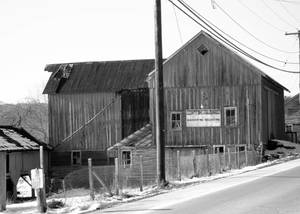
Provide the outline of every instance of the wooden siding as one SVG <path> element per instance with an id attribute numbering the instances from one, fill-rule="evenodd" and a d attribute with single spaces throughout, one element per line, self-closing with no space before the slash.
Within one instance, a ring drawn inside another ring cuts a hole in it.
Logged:
<path id="1" fill-rule="evenodd" d="M 147 89 L 141 89 L 139 90 L 127 90 L 123 92 L 122 92 L 121 96 L 122 116 L 122 139 L 128 136 L 138 130 L 144 126 L 149 123 L 150 118 L 149 117 L 149 90 Z"/>
<path id="2" fill-rule="evenodd" d="M 250 138 L 250 143 L 258 145 L 261 126 L 261 72 L 257 69 L 235 54 L 212 39 L 204 35 L 200 35 L 185 46 L 164 63 L 164 85 L 165 89 L 164 94 L 166 138 L 166 145 L 171 146 L 205 145 L 222 144 L 246 144 Z M 186 109 L 221 109 L 221 127 L 195 127 L 197 128 L 186 127 L 185 119 L 185 113 Z M 224 106 L 237 106 L 238 120 L 237 126 L 229 127 L 224 126 Z M 171 130 L 170 123 L 170 112 L 177 111 L 182 112 L 182 130 L 176 131 Z M 154 103 L 153 94 L 154 78 L 150 78 L 149 82 L 150 90 L 150 115 L 154 123 Z M 204 56 L 197 50 L 203 43 L 209 51 Z M 246 115 L 249 108 L 249 123 Z M 247 96 L 249 100 L 249 105 L 247 105 Z M 248 131 L 251 136 L 248 138 Z M 248 123 L 251 129 L 248 129 Z"/>
<path id="3" fill-rule="evenodd" d="M 121 100 L 119 95 L 117 96 L 113 93 L 90 93 L 88 94 L 63 94 L 49 95 L 49 142 L 55 149 L 53 150 L 62 152 L 65 151 L 77 150 L 92 151 L 104 151 L 109 147 L 121 140 Z M 65 138 L 69 136 L 77 130 L 97 113 L 102 110 L 113 101 L 114 99 L 116 101 L 102 112 L 103 113 L 65 142 L 62 142 Z"/>

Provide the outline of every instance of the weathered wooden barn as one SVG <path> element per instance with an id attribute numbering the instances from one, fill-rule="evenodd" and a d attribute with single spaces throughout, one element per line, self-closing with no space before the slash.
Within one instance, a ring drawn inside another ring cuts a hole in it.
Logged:
<path id="1" fill-rule="evenodd" d="M 285 129 L 287 137 L 287 139 L 293 142 L 297 142 L 296 143 L 300 142 L 300 111 L 299 94 L 297 94 L 285 102 L 285 125 L 286 129 Z"/>
<path id="2" fill-rule="evenodd" d="M 89 157 L 93 158 L 93 164 L 98 165 L 102 165 L 112 163 L 107 154 L 107 149 L 150 122 L 149 121 L 149 92 L 146 81 L 147 75 L 154 69 L 154 60 L 132 60 L 128 61 L 118 61 L 96 62 L 57 64 L 47 65 L 45 70 L 52 73 L 44 90 L 44 94 L 48 94 L 49 114 L 49 144 L 53 146 L 54 150 L 51 154 L 51 169 L 53 169 L 55 176 L 63 176 L 69 171 L 73 169 L 79 168 L 83 165 L 87 165 L 87 160 Z"/>
<path id="3" fill-rule="evenodd" d="M 240 56 L 213 38 L 205 32 L 201 31 L 165 61 L 163 65 L 165 120 L 166 148 L 197 148 L 204 150 L 208 148 L 210 152 L 222 152 L 227 151 L 226 147 L 238 150 L 243 149 L 256 149 L 260 142 L 266 143 L 271 138 L 284 139 L 284 100 L 283 91 L 287 89 L 274 80 Z M 154 123 L 154 85 L 155 73 L 151 72 L 148 79 L 150 91 L 150 113 L 151 123 Z"/>
<path id="4" fill-rule="evenodd" d="M 16 198 L 17 195 L 16 186 L 19 179 L 29 175 L 30 177 L 30 170 L 36 168 L 40 168 L 40 159 L 39 152 L 40 146 L 43 146 L 45 151 L 44 154 L 44 162 L 45 172 L 47 175 L 48 163 L 48 154 L 51 148 L 46 144 L 39 141 L 22 128 L 18 128 L 10 126 L 0 126 L 0 152 L 3 159 L 1 163 L 2 166 L 1 169 L 5 169 L 4 171 L 0 172 L 0 174 L 6 173 L 6 187 L 9 197 Z"/>

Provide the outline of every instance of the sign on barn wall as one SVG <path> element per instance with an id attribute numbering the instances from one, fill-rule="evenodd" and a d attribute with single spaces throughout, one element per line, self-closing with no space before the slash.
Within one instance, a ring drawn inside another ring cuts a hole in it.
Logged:
<path id="1" fill-rule="evenodd" d="M 186 110 L 186 126 L 189 127 L 220 127 L 221 125 L 221 113 L 220 109 L 188 109 L 190 110 Z"/>
<path id="2" fill-rule="evenodd" d="M 32 169 L 31 172 L 31 182 L 32 188 L 36 189 L 43 188 L 44 185 L 42 184 L 44 183 L 43 180 L 43 173 L 42 169 L 39 169 L 35 168 L 37 169 Z"/>

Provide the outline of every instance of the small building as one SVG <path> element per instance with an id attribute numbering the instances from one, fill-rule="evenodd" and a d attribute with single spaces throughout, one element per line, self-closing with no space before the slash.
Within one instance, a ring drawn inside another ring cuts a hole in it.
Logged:
<path id="1" fill-rule="evenodd" d="M 208 147 L 209 153 L 224 152 L 229 148 L 240 150 L 255 150 L 262 141 L 265 145 L 271 138 L 284 139 L 284 97 L 283 92 L 287 89 L 240 56 L 206 33 L 201 31 L 166 60 L 163 65 L 165 120 L 165 145 L 170 149 L 195 149 L 204 150 Z M 154 105 L 154 95 L 155 73 L 151 72 L 148 79 L 150 91 L 150 123 L 155 124 Z"/>
<path id="2" fill-rule="evenodd" d="M 287 139 L 291 141 L 296 143 L 300 142 L 300 111 L 299 94 L 296 95 L 289 99 L 285 102 L 285 130 L 287 137 Z"/>
<path id="3" fill-rule="evenodd" d="M 22 128 L 18 128 L 10 126 L 0 126 L 0 152 L 4 159 L 5 171 L 0 173 L 6 173 L 6 180 L 8 196 L 14 199 L 17 195 L 16 186 L 19 179 L 26 176 L 30 176 L 30 170 L 36 168 L 40 168 L 40 156 L 39 154 L 40 146 L 43 146 L 45 151 L 44 154 L 44 165 L 45 173 L 47 176 L 48 162 L 48 154 L 50 147 L 46 144 L 41 142 L 35 138 Z"/>
<path id="4" fill-rule="evenodd" d="M 149 123 L 149 92 L 146 80 L 147 76 L 154 68 L 154 60 L 129 60 L 125 61 L 114 61 L 94 62 L 72 63 L 47 65 L 45 70 L 52 73 L 45 88 L 43 93 L 48 94 L 49 118 L 49 142 L 54 148 L 51 154 L 51 169 L 53 177 L 62 177 L 72 170 L 79 168 L 87 164 L 87 159 L 92 157 L 94 165 L 104 165 L 113 163 L 113 159 L 108 157 L 107 153 L 107 149 L 144 126 Z"/>

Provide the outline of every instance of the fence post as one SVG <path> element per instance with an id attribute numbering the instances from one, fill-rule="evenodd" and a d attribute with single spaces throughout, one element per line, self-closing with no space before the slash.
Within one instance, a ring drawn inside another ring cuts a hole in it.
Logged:
<path id="1" fill-rule="evenodd" d="M 197 172 L 196 157 L 195 150 L 192 150 L 193 163 L 193 167 L 194 175 L 192 176 L 198 177 L 199 176 Z"/>
<path id="2" fill-rule="evenodd" d="M 228 156 L 228 168 L 231 169 L 231 159 L 230 148 L 227 148 Z"/>
<path id="3" fill-rule="evenodd" d="M 177 150 L 177 176 L 178 180 L 181 180 L 181 175 L 180 160 L 180 152 L 181 151 Z"/>
<path id="4" fill-rule="evenodd" d="M 222 173 L 223 169 L 222 171 L 222 163 L 221 158 L 221 154 L 219 151 L 218 153 L 219 167 L 219 173 Z"/>
<path id="5" fill-rule="evenodd" d="M 92 167 L 92 159 L 90 158 L 88 158 L 88 165 L 89 175 L 89 179 L 90 195 L 91 199 L 93 200 L 95 199 L 94 186 L 93 182 Z"/>
<path id="6" fill-rule="evenodd" d="M 143 182 L 144 184 L 143 179 L 143 158 L 141 154 L 140 157 L 140 190 L 142 193 L 143 189 Z"/>
<path id="7" fill-rule="evenodd" d="M 206 153 L 207 167 L 207 171 L 208 175 L 211 175 L 210 168 L 209 158 L 209 154 L 208 149 L 206 149 Z"/>
<path id="8" fill-rule="evenodd" d="M 40 146 L 40 151 L 39 149 L 40 157 L 40 167 L 42 175 L 43 188 L 39 188 L 36 190 L 37 194 L 37 198 L 38 210 L 40 213 L 46 213 L 47 209 L 46 197 L 45 192 L 45 182 L 44 165 L 44 161 L 43 146 Z"/>
<path id="9" fill-rule="evenodd" d="M 6 208 L 6 152 L 0 152 L 0 185 L 0 212 L 5 210 Z"/>
<path id="10" fill-rule="evenodd" d="M 66 200 L 66 193 L 65 180 L 63 178 L 62 183 L 62 185 L 64 194 L 65 202 Z"/>
<path id="11" fill-rule="evenodd" d="M 245 165 L 248 166 L 248 157 L 247 146 L 245 149 L 245 163 L 246 161 Z"/>
<path id="12" fill-rule="evenodd" d="M 116 190 L 114 191 L 116 191 L 116 195 L 119 195 L 119 165 L 118 158 L 115 158 L 115 186 Z"/>
<path id="13" fill-rule="evenodd" d="M 238 147 L 237 156 L 237 168 L 240 169 L 240 155 L 239 157 L 240 154 L 239 149 Z"/>

